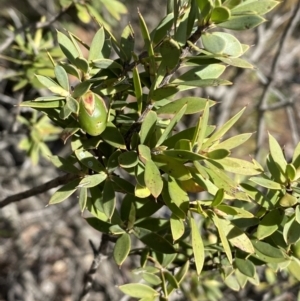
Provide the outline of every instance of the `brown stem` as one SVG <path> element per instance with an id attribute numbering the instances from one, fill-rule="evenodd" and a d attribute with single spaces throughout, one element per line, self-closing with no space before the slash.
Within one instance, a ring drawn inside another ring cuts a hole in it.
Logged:
<path id="1" fill-rule="evenodd" d="M 0 201 L 0 208 L 2 208 L 12 203 L 17 202 L 30 197 L 33 196 L 43 193 L 53 188 L 67 183 L 73 180 L 79 176 L 77 175 L 71 174 L 67 174 L 62 176 L 61 176 L 51 180 L 41 185 L 35 187 L 26 191 L 12 195 Z"/>

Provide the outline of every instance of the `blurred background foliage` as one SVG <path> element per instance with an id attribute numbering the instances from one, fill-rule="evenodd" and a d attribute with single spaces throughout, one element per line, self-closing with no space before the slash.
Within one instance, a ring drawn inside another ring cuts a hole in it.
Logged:
<path id="1" fill-rule="evenodd" d="M 62 0 L 0 0 L 0 119 L 0 192 L 3 197 L 40 184 L 58 175 L 57 171 L 46 158 L 50 152 L 63 156 L 70 148 L 58 139 L 58 130 L 48 120 L 28 109 L 16 107 L 21 101 L 43 96 L 47 93 L 33 77 L 34 73 L 51 77 L 52 67 L 47 52 L 57 61 L 62 57 L 56 41 L 56 30 L 69 30 L 89 45 L 100 23 L 111 29 L 119 38 L 124 27 L 130 22 L 136 34 L 136 54 L 142 46 L 139 34 L 137 6 L 141 12 L 151 30 L 165 13 L 165 1 L 128 0 L 124 1 L 110 0 L 84 0 L 80 1 Z M 81 291 L 83 275 L 88 268 L 93 257 L 87 238 L 99 243 L 99 234 L 89 227 L 81 217 L 75 197 L 59 207 L 44 208 L 52 191 L 0 210 L 0 300 L 76 300 Z M 285 41 L 276 74 L 269 74 L 280 39 L 291 17 L 295 5 L 299 4 L 299 0 L 286 0 L 267 16 L 268 21 L 255 30 L 244 32 L 238 37 L 240 41 L 254 46 L 246 55 L 248 60 L 256 66 L 255 70 L 228 68 L 224 77 L 234 83 L 232 87 L 225 86 L 195 90 L 194 95 L 212 98 L 220 103 L 214 109 L 211 124 L 221 124 L 244 106 L 249 106 L 232 133 L 257 132 L 258 120 L 258 111 L 268 80 L 272 78 L 272 86 L 269 90 L 264 112 L 265 127 L 284 145 L 287 158 L 291 157 L 293 149 L 300 139 L 300 106 L 299 101 L 300 85 L 300 45 L 299 41 L 300 19 L 299 13 L 295 18 Z M 220 284 L 213 276 L 200 285 L 195 274 L 191 282 L 183 284 L 183 292 L 174 296 L 174 300 L 268 300 L 299 300 L 299 283 L 294 277 L 282 272 L 276 274 L 270 269 L 259 270 L 262 281 L 258 286 L 247 285 L 242 291 L 237 292 L 232 289 L 233 285 Z M 138 259 L 134 258 L 120 269 L 110 261 L 104 261 L 101 273 L 97 277 L 89 300 L 126 300 L 116 288 L 116 284 L 124 283 L 133 277 L 128 271 Z M 258 154 L 258 159 L 263 158 L 268 151 L 266 138 L 259 141 L 254 138 L 237 151 L 239 157 Z M 196 123 L 191 117 L 180 124 L 181 129 Z M 46 140 L 45 133 L 52 134 Z"/>

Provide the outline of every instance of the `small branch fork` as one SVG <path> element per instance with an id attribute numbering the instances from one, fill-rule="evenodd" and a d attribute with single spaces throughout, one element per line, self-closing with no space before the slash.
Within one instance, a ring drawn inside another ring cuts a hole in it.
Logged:
<path id="1" fill-rule="evenodd" d="M 100 265 L 100 263 L 108 257 L 108 250 L 109 242 L 112 240 L 110 236 L 106 234 L 102 234 L 102 238 L 98 249 L 96 248 L 92 242 L 93 241 L 89 241 L 94 254 L 94 258 L 89 270 L 86 274 L 84 280 L 84 286 L 80 295 L 78 301 L 84 301 L 88 300 L 88 299 L 94 280 L 97 270 Z"/>
<path id="2" fill-rule="evenodd" d="M 283 51 L 283 47 L 287 39 L 290 35 L 294 29 L 300 16 L 300 0 L 299 0 L 286 26 L 280 39 L 277 51 L 273 60 L 269 74 L 268 79 L 264 87 L 264 89 L 257 107 L 258 109 L 257 129 L 257 133 L 255 157 L 257 158 L 262 144 L 265 136 L 265 130 L 264 132 L 265 125 L 264 114 L 266 109 L 268 97 L 268 93 L 273 85 L 274 80 L 274 76 L 276 73 L 280 57 Z"/>

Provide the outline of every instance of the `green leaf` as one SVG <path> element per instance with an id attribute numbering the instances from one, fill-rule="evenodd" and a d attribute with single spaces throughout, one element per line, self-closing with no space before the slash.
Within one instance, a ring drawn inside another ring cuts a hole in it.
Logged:
<path id="1" fill-rule="evenodd" d="M 178 207 L 174 200 L 171 199 L 168 189 L 166 180 L 164 180 L 164 184 L 165 184 L 162 191 L 162 195 L 163 201 L 173 214 L 181 219 L 185 219 L 186 217 L 186 213 Z"/>
<path id="2" fill-rule="evenodd" d="M 170 224 L 172 236 L 174 241 L 178 240 L 184 233 L 184 231 L 185 229 L 183 220 L 178 217 L 173 213 L 172 214 L 170 218 Z"/>
<path id="3" fill-rule="evenodd" d="M 166 139 L 173 129 L 178 122 L 180 121 L 186 110 L 187 105 L 184 105 L 176 114 L 171 120 L 169 124 L 167 126 L 163 133 L 159 139 L 156 145 L 156 147 L 160 146 Z"/>
<path id="4" fill-rule="evenodd" d="M 180 288 L 179 287 L 179 285 L 176 279 L 169 271 L 166 270 L 162 273 L 164 273 L 164 276 L 166 280 L 167 280 L 170 285 L 176 289 Z"/>
<path id="5" fill-rule="evenodd" d="M 146 229 L 138 227 L 134 227 L 134 235 L 146 245 L 151 248 L 155 251 L 167 254 L 171 254 L 175 253 L 175 251 L 173 247 L 168 240 L 156 233 Z"/>
<path id="6" fill-rule="evenodd" d="M 284 173 L 285 173 L 287 165 L 287 163 L 282 150 L 280 146 L 274 137 L 269 133 L 269 142 L 270 152 L 272 156 L 272 157 L 276 163 L 280 168 L 283 174 Z"/>
<path id="7" fill-rule="evenodd" d="M 300 225 L 300 206 L 298 205 L 295 209 L 295 216 L 296 220 Z"/>
<path id="8" fill-rule="evenodd" d="M 287 164 L 285 173 L 289 180 L 292 181 L 296 178 L 297 171 L 296 171 L 295 167 L 291 164 Z"/>
<path id="9" fill-rule="evenodd" d="M 76 191 L 81 179 L 76 179 L 72 181 L 71 181 L 60 188 L 52 195 L 49 201 L 48 205 L 55 204 L 59 203 L 65 200 L 70 196 Z"/>
<path id="10" fill-rule="evenodd" d="M 231 15 L 231 11 L 227 8 L 223 6 L 224 7 L 220 6 L 218 7 L 214 7 L 211 13 L 211 21 L 217 24 L 225 21 L 228 20 Z"/>
<path id="11" fill-rule="evenodd" d="M 212 219 L 218 231 L 221 241 L 223 247 L 226 255 L 228 259 L 229 262 L 232 263 L 232 253 L 228 240 L 226 236 L 226 233 L 222 227 L 222 223 L 221 225 L 219 221 L 220 220 L 216 214 L 212 213 Z"/>
<path id="12" fill-rule="evenodd" d="M 257 233 L 257 237 L 260 241 L 261 240 L 269 236 L 275 232 L 279 227 L 283 218 L 284 214 L 283 210 L 277 209 L 275 209 L 266 214 L 263 218 L 258 226 Z"/>
<path id="13" fill-rule="evenodd" d="M 134 193 L 134 187 L 131 183 L 124 179 L 120 177 L 116 176 L 112 176 L 110 177 L 116 185 L 116 188 L 115 186 L 114 190 L 119 192 L 131 194 L 133 195 Z"/>
<path id="14" fill-rule="evenodd" d="M 141 143 L 138 147 L 139 156 L 140 160 L 144 163 L 149 160 L 151 160 L 151 152 L 149 147 L 145 145 L 141 145 Z"/>
<path id="15" fill-rule="evenodd" d="M 213 207 L 217 206 L 221 204 L 224 198 L 224 189 L 219 189 L 214 197 L 213 202 L 212 200 L 211 206 Z"/>
<path id="16" fill-rule="evenodd" d="M 105 28 L 101 27 L 94 36 L 91 44 L 88 59 L 88 61 L 92 61 L 95 60 L 100 59 L 103 57 L 102 53 L 102 49 L 105 41 L 105 34 L 104 29 Z"/>
<path id="17" fill-rule="evenodd" d="M 181 50 L 179 45 L 176 41 L 171 38 L 165 38 L 160 47 L 160 51 L 162 58 L 162 62 L 165 66 L 171 70 L 175 68 L 179 62 L 179 59 L 181 54 Z"/>
<path id="18" fill-rule="evenodd" d="M 109 144 L 117 148 L 124 149 L 126 149 L 126 147 L 123 136 L 121 134 L 114 124 L 108 121 L 106 127 L 104 131 L 101 135 L 102 139 Z"/>
<path id="19" fill-rule="evenodd" d="M 41 84 L 45 87 L 47 88 L 52 92 L 56 94 L 58 94 L 65 97 L 68 96 L 69 96 L 69 91 L 63 88 L 51 79 L 47 77 L 40 75 L 36 75 L 36 77 Z"/>
<path id="20" fill-rule="evenodd" d="M 267 0 L 261 0 L 257 1 L 246 1 L 234 7 L 231 11 L 233 15 L 236 14 L 236 15 L 241 14 L 246 14 L 250 13 L 252 14 L 254 13 L 258 15 L 263 15 L 270 11 L 280 3 L 279 1 Z"/>
<path id="21" fill-rule="evenodd" d="M 154 45 L 160 42 L 166 36 L 167 36 L 168 31 L 170 31 L 171 27 L 172 27 L 174 14 L 172 13 L 170 13 L 162 19 L 156 28 L 152 31 L 150 35 L 152 39 Z"/>
<path id="22" fill-rule="evenodd" d="M 247 260 L 239 258 L 235 258 L 234 264 L 235 268 L 239 270 L 240 272 L 248 277 L 252 278 L 255 276 L 256 270 L 254 264 L 249 260 Z"/>
<path id="23" fill-rule="evenodd" d="M 197 153 L 193 153 L 192 151 L 183 150 L 179 150 L 175 149 L 176 150 L 167 150 L 163 151 L 163 154 L 167 156 L 169 156 L 175 158 L 179 160 L 186 161 L 197 161 L 204 160 L 207 158 Z"/>
<path id="24" fill-rule="evenodd" d="M 123 228 L 122 229 L 120 225 L 117 224 L 110 227 L 110 233 L 114 234 L 115 235 L 120 235 L 126 233 L 126 232 Z"/>
<path id="25" fill-rule="evenodd" d="M 180 89 L 177 87 L 169 86 L 165 86 L 160 88 L 159 88 L 153 91 L 152 96 L 152 100 L 154 101 L 158 101 L 176 94 Z"/>
<path id="26" fill-rule="evenodd" d="M 255 251 L 251 241 L 247 236 L 244 231 L 233 225 L 228 221 L 223 219 L 219 219 L 219 223 L 221 228 L 223 229 L 226 234 L 227 238 L 230 242 L 233 245 L 237 248 L 247 253 L 253 254 Z"/>
<path id="27" fill-rule="evenodd" d="M 132 55 L 133 50 L 134 52 L 134 32 L 132 27 L 129 23 L 124 29 L 121 36 L 120 48 L 121 52 L 121 57 L 124 61 L 129 62 L 130 62 Z"/>
<path id="28" fill-rule="evenodd" d="M 219 64 L 209 64 L 211 65 L 203 66 L 197 66 L 191 69 L 184 73 L 180 76 L 171 81 L 171 83 L 177 83 L 189 81 L 194 81 L 200 79 L 204 80 L 205 79 L 215 79 L 219 77 L 225 71 L 226 67 L 226 66 Z M 208 101 L 208 98 L 204 100 Z"/>
<path id="29" fill-rule="evenodd" d="M 110 230 L 111 224 L 99 219 L 98 217 L 89 217 L 91 218 L 86 218 L 86 220 L 91 227 L 92 227 L 101 233 L 105 233 L 109 234 L 110 232 Z"/>
<path id="30" fill-rule="evenodd" d="M 102 207 L 103 205 L 103 210 L 108 219 L 110 220 L 113 215 L 115 209 L 116 203 L 116 199 L 115 194 L 114 187 L 111 181 L 110 180 L 106 180 L 104 185 L 103 192 L 103 202 Z"/>
<path id="31" fill-rule="evenodd" d="M 211 79 L 204 79 L 188 81 L 180 81 L 173 83 L 173 82 L 169 84 L 169 86 L 174 85 L 179 86 L 180 84 L 182 92 L 183 91 L 189 89 L 191 88 L 189 87 L 216 87 L 222 85 L 230 85 L 233 83 L 231 82 L 226 80 L 215 78 Z"/>
<path id="32" fill-rule="evenodd" d="M 294 196 L 289 193 L 285 193 L 282 198 L 281 198 L 279 202 L 280 206 L 285 207 L 291 207 L 298 203 L 298 199 Z"/>
<path id="33" fill-rule="evenodd" d="M 192 176 L 188 168 L 183 163 L 179 161 L 174 158 L 163 155 L 155 155 L 154 157 L 153 155 L 153 160 L 159 168 L 169 175 L 176 179 L 183 181 L 190 179 Z"/>
<path id="34" fill-rule="evenodd" d="M 276 248 L 265 242 L 259 241 L 252 241 L 253 245 L 255 249 L 255 253 L 256 257 L 263 261 L 268 262 L 281 262 L 286 261 L 286 259 L 280 249 Z"/>
<path id="35" fill-rule="evenodd" d="M 69 83 L 68 76 L 65 70 L 62 66 L 58 65 L 56 65 L 54 69 L 55 75 L 56 78 L 58 82 L 63 89 L 67 91 L 69 90 Z"/>
<path id="36" fill-rule="evenodd" d="M 146 116 L 142 124 L 140 134 L 140 140 L 141 144 L 145 144 L 150 140 L 151 136 L 153 133 L 154 132 L 157 120 L 157 116 L 155 112 L 153 111 L 149 111 Z"/>
<path id="37" fill-rule="evenodd" d="M 152 160 L 148 160 L 145 164 L 145 172 L 144 179 L 146 186 L 150 191 L 152 195 L 156 198 L 160 195 L 163 187 L 163 183 L 159 170 L 155 164 Z"/>
<path id="38" fill-rule="evenodd" d="M 246 108 L 246 107 L 239 112 L 235 115 L 222 126 L 209 138 L 207 140 L 203 145 L 202 148 L 204 150 L 214 143 L 216 141 L 223 137 L 228 130 L 236 123 L 243 113 Z"/>
<path id="39" fill-rule="evenodd" d="M 217 24 L 219 27 L 234 30 L 243 30 L 250 29 L 256 27 L 262 23 L 266 21 L 263 17 L 256 15 L 244 15 L 240 16 L 233 16 L 228 20 L 222 23 Z"/>
<path id="40" fill-rule="evenodd" d="M 62 51 L 70 62 L 73 64 L 75 64 L 75 60 L 80 54 L 78 50 L 74 44 L 71 39 L 64 34 L 58 31 L 57 32 L 58 43 Z"/>
<path id="41" fill-rule="evenodd" d="M 75 154 L 79 161 L 85 166 L 97 172 L 105 172 L 105 169 L 103 165 L 89 152 L 85 150 L 81 149 L 75 151 Z"/>
<path id="42" fill-rule="evenodd" d="M 21 107 L 39 108 L 42 109 L 60 108 L 65 104 L 65 101 L 61 99 L 62 100 L 38 101 L 29 101 L 31 100 L 21 102 L 19 105 Z"/>
<path id="43" fill-rule="evenodd" d="M 246 134 L 242 134 L 234 136 L 228 139 L 223 141 L 216 145 L 211 148 L 213 149 L 226 149 L 230 150 L 242 144 L 248 140 L 252 135 L 252 133 L 244 133 Z"/>
<path id="44" fill-rule="evenodd" d="M 229 65 L 232 66 L 240 68 L 247 68 L 252 69 L 255 67 L 247 61 L 243 59 L 239 58 L 229 57 L 222 57 L 218 56 L 216 58 L 224 63 Z"/>
<path id="45" fill-rule="evenodd" d="M 292 275 L 299 281 L 300 281 L 300 276 L 299 272 L 300 266 L 300 262 L 298 261 L 291 261 L 287 269 L 288 269 L 288 272 Z"/>
<path id="46" fill-rule="evenodd" d="M 119 150 L 117 150 L 113 153 L 112 153 L 108 160 L 107 166 L 106 167 L 108 172 L 110 173 L 112 172 L 119 167 L 118 157 L 121 153 L 121 151 Z"/>
<path id="47" fill-rule="evenodd" d="M 161 278 L 156 275 L 149 273 L 145 272 L 142 274 L 142 278 L 147 282 L 152 285 L 158 285 L 162 283 Z"/>
<path id="48" fill-rule="evenodd" d="M 137 298 L 149 298 L 154 297 L 159 295 L 159 293 L 155 290 L 149 286 L 144 284 L 136 283 L 132 283 L 130 284 L 126 284 L 118 287 L 124 293 L 132 297 Z"/>
<path id="49" fill-rule="evenodd" d="M 120 64 L 110 59 L 107 59 L 103 58 L 101 59 L 93 60 L 92 63 L 93 67 L 103 69 L 118 69 L 122 70 L 124 68 Z"/>
<path id="50" fill-rule="evenodd" d="M 190 114 L 194 114 L 203 111 L 207 102 L 208 102 L 210 107 L 214 105 L 215 105 L 215 101 L 209 100 L 203 98 L 195 97 L 183 97 L 183 98 L 175 100 L 166 105 L 159 108 L 156 112 L 158 114 L 174 114 L 177 112 L 186 104 L 186 109 L 185 113 L 186 115 Z"/>
<path id="51" fill-rule="evenodd" d="M 210 8 L 213 7 L 212 2 L 211 0 L 196 0 L 196 1 L 201 12 L 201 17 L 204 18 L 206 17 L 206 15 L 202 15 L 204 10 L 208 7 L 207 6 Z"/>
<path id="52" fill-rule="evenodd" d="M 70 96 L 69 95 L 66 99 L 66 105 L 70 110 L 73 113 L 78 114 L 79 110 L 79 104 L 77 100 Z"/>
<path id="53" fill-rule="evenodd" d="M 49 156 L 49 158 L 52 164 L 63 171 L 70 173 L 79 174 L 80 172 L 74 165 L 75 162 L 73 160 L 69 158 L 65 158 L 57 156 Z"/>
<path id="54" fill-rule="evenodd" d="M 87 190 L 84 186 L 83 188 L 80 188 L 79 199 L 79 205 L 82 213 L 86 208 L 87 200 Z"/>
<path id="55" fill-rule="evenodd" d="M 283 184 L 286 182 L 286 175 L 282 172 L 280 167 L 275 161 L 271 154 L 270 153 L 267 157 L 266 163 L 269 171 L 271 175 L 272 180 L 273 180 L 278 183 Z"/>
<path id="56" fill-rule="evenodd" d="M 260 170 L 251 162 L 235 158 L 227 157 L 225 158 L 217 161 L 222 166 L 224 170 L 237 174 L 246 175 L 251 176 L 261 174 L 261 170 Z"/>
<path id="57" fill-rule="evenodd" d="M 192 216 L 190 220 L 191 224 L 191 228 L 192 244 L 194 258 L 196 267 L 197 275 L 200 275 L 204 264 L 205 255 L 204 250 L 204 246 L 200 233 L 193 216 Z"/>
<path id="58" fill-rule="evenodd" d="M 179 270 L 175 275 L 175 279 L 176 279 L 178 284 L 180 284 L 182 282 L 186 275 L 189 270 L 189 260 L 185 262 L 185 264 L 181 266 Z M 170 285 L 169 284 L 167 288 L 168 294 L 172 294 L 171 293 L 174 289 L 175 288 Z"/>
<path id="59" fill-rule="evenodd" d="M 300 166 L 300 142 L 299 142 L 296 147 L 294 151 L 292 162 L 292 163 L 296 169 L 297 170 Z"/>
<path id="60" fill-rule="evenodd" d="M 169 148 L 174 148 L 177 142 L 178 141 L 182 139 L 187 139 L 191 141 L 192 141 L 196 128 L 194 127 L 192 127 L 185 130 L 183 130 L 166 139 L 163 144 Z M 207 126 L 204 136 L 206 137 L 212 133 L 215 128 L 214 126 Z"/>
<path id="61" fill-rule="evenodd" d="M 226 41 L 226 45 L 222 53 L 231 57 L 237 58 L 243 54 L 243 49 L 241 44 L 237 38 L 232 35 L 228 33 L 220 32 L 216 32 L 213 34 L 222 38 Z"/>
<path id="62" fill-rule="evenodd" d="M 129 152 L 125 152 L 119 155 L 118 159 L 119 165 L 123 168 L 130 168 L 136 166 L 138 163 L 138 156 L 136 152 L 134 151 L 127 151 Z"/>
<path id="63" fill-rule="evenodd" d="M 294 219 L 290 225 L 287 232 L 285 242 L 290 245 L 291 244 L 295 244 L 300 238 L 300 224 Z"/>
<path id="64" fill-rule="evenodd" d="M 65 69 L 68 74 L 72 75 L 78 79 L 81 79 L 81 76 L 78 69 L 73 65 L 71 64 L 60 62 L 60 65 Z"/>
<path id="65" fill-rule="evenodd" d="M 83 95 L 87 92 L 88 92 L 91 86 L 91 83 L 87 81 L 83 81 L 85 82 L 82 82 L 76 85 L 72 94 L 72 97 L 76 99 L 77 98 L 81 97 Z"/>
<path id="66" fill-rule="evenodd" d="M 60 119 L 65 120 L 72 114 L 72 110 L 71 109 L 67 104 L 66 102 L 65 107 L 64 105 L 60 111 L 60 114 L 59 115 Z"/>
<path id="67" fill-rule="evenodd" d="M 61 100 L 66 98 L 62 96 L 51 95 L 49 96 L 45 96 L 36 98 L 35 101 L 48 101 Z"/>
<path id="68" fill-rule="evenodd" d="M 219 160 L 224 159 L 230 155 L 230 151 L 229 151 L 225 149 L 218 149 L 211 151 L 206 154 L 206 156 L 210 159 L 215 160 Z"/>
<path id="69" fill-rule="evenodd" d="M 81 57 L 77 57 L 74 62 L 75 66 L 84 73 L 88 73 L 89 69 L 89 64 L 87 60 L 85 58 Z"/>
<path id="70" fill-rule="evenodd" d="M 171 177 L 169 177 L 168 182 L 168 189 L 169 195 L 171 199 L 176 205 L 179 208 L 186 214 L 189 208 L 189 197 L 187 193 L 180 187 L 176 180 Z"/>
<path id="71" fill-rule="evenodd" d="M 143 112 L 142 111 L 143 94 L 140 77 L 139 72 L 137 68 L 138 67 L 134 67 L 132 71 L 133 71 L 133 79 L 135 94 L 137 101 L 137 108 L 139 113 Z"/>
<path id="72" fill-rule="evenodd" d="M 265 176 L 264 177 L 260 176 L 262 177 L 251 177 L 249 180 L 263 187 L 276 190 L 280 190 L 282 189 L 282 185 L 269 179 Z"/>
<path id="73" fill-rule="evenodd" d="M 107 174 L 104 173 L 104 172 L 100 172 L 102 173 L 91 175 L 86 176 L 80 181 L 80 185 L 79 183 L 78 187 L 85 187 L 87 188 L 94 187 L 101 183 L 102 182 L 107 178 Z"/>
<path id="74" fill-rule="evenodd" d="M 220 169 L 215 167 L 215 162 L 211 161 L 206 161 L 206 166 L 205 170 L 212 180 L 213 183 L 219 188 L 223 188 L 226 194 L 225 193 L 225 198 L 233 199 L 231 198 L 248 201 L 248 197 L 247 197 L 246 193 L 239 189 L 239 187 L 238 183 L 230 178 L 224 171 Z"/>
<path id="75" fill-rule="evenodd" d="M 206 102 L 205 108 L 202 116 L 200 117 L 195 130 L 192 141 L 192 144 L 194 152 L 198 153 L 201 148 L 203 144 L 204 138 L 205 138 L 208 124 L 209 114 L 209 104 L 210 103 Z"/>
<path id="76" fill-rule="evenodd" d="M 205 32 L 207 33 L 202 34 L 201 38 L 204 48 L 208 51 L 215 54 L 222 54 L 226 46 L 227 41 L 220 36 L 213 33 L 209 33 Z"/>
<path id="77" fill-rule="evenodd" d="M 121 266 L 126 259 L 130 251 L 131 247 L 131 242 L 130 235 L 126 233 L 124 233 L 118 238 L 115 244 L 113 252 L 113 256 L 115 261 L 118 266 Z"/>
<path id="78" fill-rule="evenodd" d="M 156 65 L 155 60 L 153 46 L 150 37 L 148 29 L 145 21 L 143 17 L 138 10 L 139 23 L 141 32 L 145 43 L 145 47 L 148 52 L 149 57 L 150 61 L 150 74 L 155 74 L 156 72 Z"/>

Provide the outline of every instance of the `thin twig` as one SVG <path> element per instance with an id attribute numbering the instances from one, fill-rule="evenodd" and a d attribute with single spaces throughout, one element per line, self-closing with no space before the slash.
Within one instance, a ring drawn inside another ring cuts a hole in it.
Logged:
<path id="1" fill-rule="evenodd" d="M 80 295 L 78 300 L 81 301 L 85 301 L 88 299 L 94 280 L 97 270 L 101 262 L 107 258 L 108 254 L 108 245 L 110 241 L 110 236 L 106 234 L 102 234 L 102 238 L 98 249 L 97 250 L 91 240 L 90 243 L 92 249 L 94 253 L 94 257 L 93 261 L 89 270 L 85 276 L 83 289 Z"/>
<path id="2" fill-rule="evenodd" d="M 48 27 L 54 23 L 56 21 L 71 8 L 74 4 L 74 2 L 67 7 L 61 9 L 59 13 L 54 16 L 47 21 L 43 22 L 38 22 L 29 24 L 25 26 L 20 27 L 15 30 L 12 35 L 7 38 L 2 44 L 0 47 L 0 53 L 4 52 L 14 41 L 17 35 L 18 35 L 23 32 L 24 32 L 28 29 L 32 28 L 33 29 L 40 29 Z"/>
<path id="3" fill-rule="evenodd" d="M 295 8 L 289 21 L 284 30 L 279 42 L 278 48 L 273 60 L 269 74 L 267 83 L 265 84 L 263 92 L 260 100 L 258 104 L 258 112 L 257 131 L 256 148 L 255 155 L 257 159 L 260 149 L 264 139 L 265 135 L 264 130 L 265 126 L 264 113 L 264 107 L 266 106 L 268 97 L 268 93 L 274 81 L 274 76 L 276 73 L 280 57 L 282 53 L 285 42 L 292 32 L 297 22 L 300 15 L 300 0 L 299 1 Z"/>
<path id="4" fill-rule="evenodd" d="M 43 193 L 53 188 L 67 183 L 74 179 L 78 178 L 78 175 L 70 174 L 65 174 L 67 175 L 60 176 L 45 183 L 23 192 L 12 195 L 0 201 L 0 208 L 2 208 L 12 203 L 17 202 L 30 197 L 33 196 Z"/>

